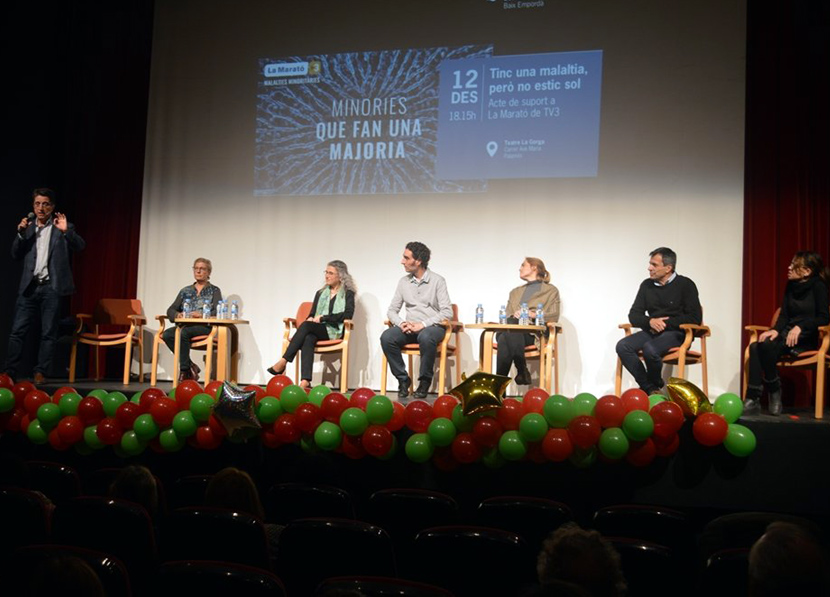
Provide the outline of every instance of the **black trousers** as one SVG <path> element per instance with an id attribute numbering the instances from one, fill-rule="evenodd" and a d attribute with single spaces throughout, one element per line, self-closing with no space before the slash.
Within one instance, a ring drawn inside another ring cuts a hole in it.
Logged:
<path id="1" fill-rule="evenodd" d="M 289 362 L 293 362 L 297 353 L 301 351 L 301 379 L 310 382 L 312 377 L 314 349 L 318 341 L 329 339 L 327 328 L 325 324 L 306 320 L 301 324 L 292 338 L 283 356 Z"/>
<path id="2" fill-rule="evenodd" d="M 786 347 L 786 338 L 790 328 L 783 330 L 774 340 L 768 339 L 762 342 L 750 343 L 749 350 L 748 392 L 753 398 L 761 395 L 763 380 L 772 381 L 778 379 L 777 363 L 786 353 L 795 354 L 808 350 L 815 350 L 817 341 L 813 334 L 801 333 L 795 347 Z"/>
<path id="3" fill-rule="evenodd" d="M 507 376 L 510 371 L 511 365 L 515 363 L 518 374 L 523 372 L 527 366 L 525 355 L 525 347 L 534 345 L 535 339 L 534 335 L 519 331 L 511 331 L 509 332 L 500 332 L 496 337 L 498 346 L 497 357 L 497 366 L 496 371 L 498 375 Z"/>

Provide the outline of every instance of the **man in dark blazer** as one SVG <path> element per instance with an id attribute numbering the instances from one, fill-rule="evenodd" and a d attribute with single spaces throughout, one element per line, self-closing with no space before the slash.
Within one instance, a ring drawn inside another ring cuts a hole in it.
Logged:
<path id="1" fill-rule="evenodd" d="M 57 336 L 61 297 L 73 294 L 75 290 L 70 264 L 72 252 L 81 251 L 85 246 L 85 242 L 62 213 L 55 212 L 55 194 L 51 189 L 39 188 L 33 191 L 33 217 L 24 218 L 19 222 L 11 250 L 12 258 L 23 261 L 23 269 L 7 351 L 6 372 L 14 378 L 18 375 L 25 337 L 38 311 L 41 319 L 41 335 L 37 365 L 34 370 L 34 383 L 39 384 L 45 382 L 45 374 L 50 368 Z"/>

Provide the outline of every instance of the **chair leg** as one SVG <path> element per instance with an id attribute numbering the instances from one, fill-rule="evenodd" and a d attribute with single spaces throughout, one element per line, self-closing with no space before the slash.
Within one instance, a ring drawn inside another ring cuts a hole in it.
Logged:
<path id="1" fill-rule="evenodd" d="M 144 354 L 144 350 L 143 331 L 139 331 L 139 382 L 142 383 L 144 382 L 144 369 L 143 364 Z"/>
<path id="2" fill-rule="evenodd" d="M 153 350 L 151 362 L 151 373 L 150 371 L 151 378 L 150 380 L 151 386 L 155 386 L 157 382 L 158 355 L 159 351 L 159 337 L 157 333 L 154 338 L 153 346 Z"/>
<path id="3" fill-rule="evenodd" d="M 69 382 L 72 383 L 75 381 L 76 371 L 76 360 L 77 346 L 77 342 L 73 340 L 72 345 L 70 356 L 69 373 Z"/>
<path id="4" fill-rule="evenodd" d="M 95 381 L 99 381 L 101 377 L 100 372 L 100 346 L 96 345 L 95 352 Z"/>
<path id="5" fill-rule="evenodd" d="M 409 390 L 411 394 L 414 390 L 414 385 L 415 377 L 413 373 L 414 370 L 413 365 L 413 355 L 410 354 L 408 357 L 408 363 L 409 367 L 408 369 L 408 373 L 410 380 L 410 386 Z"/>
<path id="6" fill-rule="evenodd" d="M 347 392 L 348 386 L 348 343 L 341 352 L 341 360 L 340 383 L 340 392 L 344 394 Z"/>
<path id="7" fill-rule="evenodd" d="M 816 383 L 815 412 L 815 419 L 821 419 L 824 417 L 824 399 L 825 381 L 826 363 L 821 361 L 817 362 Z"/>
<path id="8" fill-rule="evenodd" d="M 210 338 L 206 347 L 205 372 L 205 384 L 207 384 L 211 381 L 211 377 L 213 373 L 213 342 Z"/>
<path id="9" fill-rule="evenodd" d="M 386 395 L 387 383 L 387 373 L 388 363 L 385 354 L 382 357 L 381 370 L 381 374 L 380 391 L 381 395 Z"/>
<path id="10" fill-rule="evenodd" d="M 614 393 L 616 396 L 620 396 L 621 392 L 622 363 L 618 356 L 617 361 L 615 377 L 615 389 Z"/>
<path id="11" fill-rule="evenodd" d="M 445 383 L 446 379 L 446 375 L 447 357 L 446 353 L 442 350 L 439 354 L 439 375 L 437 391 L 440 396 L 445 392 L 446 388 Z"/>
<path id="12" fill-rule="evenodd" d="M 125 357 L 124 361 L 123 384 L 128 386 L 129 381 L 131 365 L 132 351 L 132 337 L 130 337 L 125 344 Z"/>

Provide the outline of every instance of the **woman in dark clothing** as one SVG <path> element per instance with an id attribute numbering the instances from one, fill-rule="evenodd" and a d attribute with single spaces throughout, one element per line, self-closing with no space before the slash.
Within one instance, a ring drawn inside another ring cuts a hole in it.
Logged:
<path id="1" fill-rule="evenodd" d="M 796 253 L 788 269 L 788 281 L 778 318 L 773 328 L 762 333 L 756 342 L 749 346 L 749 375 L 744 407 L 744 413 L 752 414 L 760 411 L 760 397 L 765 386 L 769 393 L 769 413 L 776 416 L 782 411 L 781 386 L 776 364 L 782 356 L 795 356 L 807 350 L 815 350 L 818 342 L 818 328 L 830 322 L 830 314 L 828 310 L 828 285 L 830 274 L 817 253 L 802 251 Z"/>
<path id="2" fill-rule="evenodd" d="M 353 318 L 354 312 L 356 287 L 345 263 L 337 259 L 328 263 L 325 273 L 325 286 L 316 292 L 308 319 L 299 326 L 283 356 L 272 366 L 266 370 L 273 376 L 284 372 L 288 362 L 292 362 L 297 353 L 301 349 L 301 380 L 299 385 L 304 388 L 309 387 L 311 382 L 314 350 L 317 341 L 341 338 L 343 334 L 344 320 Z"/>

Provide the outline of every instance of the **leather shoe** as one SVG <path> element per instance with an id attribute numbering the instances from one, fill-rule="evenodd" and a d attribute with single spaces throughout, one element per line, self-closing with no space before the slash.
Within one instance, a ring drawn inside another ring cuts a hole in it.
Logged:
<path id="1" fill-rule="evenodd" d="M 427 381 L 420 381 L 417 389 L 413 394 L 413 398 L 418 399 L 424 399 L 428 396 L 429 390 L 431 384 L 431 380 Z"/>
<path id="2" fill-rule="evenodd" d="M 34 373 L 33 379 L 33 383 L 36 385 L 40 385 L 46 383 L 46 379 L 43 373 L 42 373 L 38 371 Z"/>
<path id="3" fill-rule="evenodd" d="M 752 398 L 748 398 L 744 401 L 742 414 L 747 415 L 755 415 L 760 413 L 760 404 L 758 400 Z"/>
<path id="4" fill-rule="evenodd" d="M 412 381 L 408 378 L 405 380 L 399 380 L 398 399 L 404 399 L 409 397 L 409 388 Z"/>
<path id="5" fill-rule="evenodd" d="M 197 382 L 199 378 L 200 368 L 195 363 L 191 361 L 190 365 L 190 369 L 191 379 L 197 380 Z"/>
<path id="6" fill-rule="evenodd" d="M 522 371 L 518 373 L 514 379 L 518 385 L 531 385 L 531 374 L 526 366 Z"/>
<path id="7" fill-rule="evenodd" d="M 180 371 L 178 381 L 181 382 L 187 380 L 193 379 L 193 375 L 191 369 L 189 368 Z"/>

